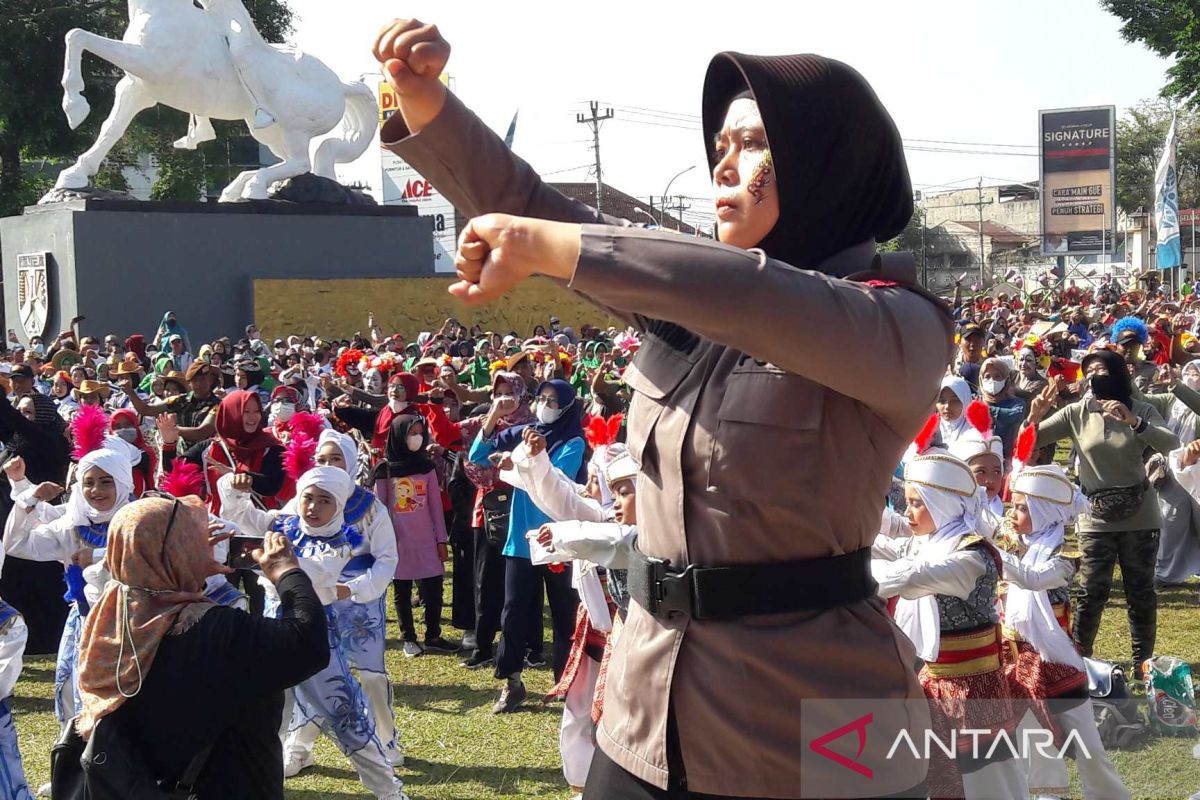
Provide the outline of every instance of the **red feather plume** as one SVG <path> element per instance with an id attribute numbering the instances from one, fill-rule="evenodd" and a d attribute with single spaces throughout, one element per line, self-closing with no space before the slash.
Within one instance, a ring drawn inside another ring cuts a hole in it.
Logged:
<path id="1" fill-rule="evenodd" d="M 71 423 L 72 439 L 74 443 L 73 457 L 77 460 L 102 447 L 104 443 L 104 439 L 109 427 L 109 419 L 102 409 L 96 406 L 81 406 Z"/>
<path id="2" fill-rule="evenodd" d="M 1015 443 L 1014 458 L 1024 464 L 1028 462 L 1033 453 L 1037 436 L 1036 427 L 1032 426 L 1027 426 L 1020 433 Z"/>
<path id="3" fill-rule="evenodd" d="M 625 418 L 623 413 L 618 413 L 610 417 L 607 422 L 608 430 L 609 443 L 615 443 L 618 437 Z"/>
<path id="4" fill-rule="evenodd" d="M 319 440 L 321 434 L 326 428 L 323 418 L 319 415 L 307 412 L 295 413 L 288 421 L 287 427 L 293 436 L 303 435 L 315 441 Z"/>
<path id="5" fill-rule="evenodd" d="M 611 442 L 608 437 L 608 426 L 604 418 L 600 416 L 589 416 L 584 427 L 585 439 L 593 450 L 609 445 Z"/>
<path id="6" fill-rule="evenodd" d="M 938 428 L 939 418 L 937 413 L 932 413 L 921 430 L 914 439 L 914 443 L 918 454 L 923 453 L 928 447 L 934 435 Z"/>
<path id="7" fill-rule="evenodd" d="M 978 400 L 974 400 L 968 405 L 965 411 L 965 415 L 969 423 L 981 434 L 985 437 L 990 435 L 992 427 L 992 421 L 990 409 L 986 404 Z"/>
<path id="8" fill-rule="evenodd" d="M 203 472 L 199 466 L 182 458 L 177 458 L 174 462 L 171 470 L 165 473 L 159 478 L 159 489 L 176 497 L 203 496 L 204 482 Z"/>
<path id="9" fill-rule="evenodd" d="M 318 440 L 298 431 L 293 436 L 286 449 L 283 461 L 286 475 L 296 481 L 305 473 L 315 466 L 315 456 L 317 449 Z"/>

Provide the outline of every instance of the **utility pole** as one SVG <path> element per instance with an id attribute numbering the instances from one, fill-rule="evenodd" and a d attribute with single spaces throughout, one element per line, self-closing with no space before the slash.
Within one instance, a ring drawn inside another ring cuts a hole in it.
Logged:
<path id="1" fill-rule="evenodd" d="M 682 213 L 686 210 L 690 209 L 690 204 L 684 204 L 684 196 L 680 195 L 676 195 L 676 203 L 673 207 L 677 212 L 677 231 L 681 231 L 682 219 Z M 664 198 L 664 203 L 666 202 L 666 198 Z"/>
<path id="2" fill-rule="evenodd" d="M 603 115 L 599 115 L 599 104 L 595 101 L 589 101 L 591 117 L 586 117 L 582 114 L 577 114 L 577 124 L 589 124 L 592 131 L 595 156 L 596 190 L 596 210 L 601 211 L 602 178 L 599 131 L 601 122 L 613 118 L 613 110 L 609 107 Z"/>
<path id="3" fill-rule="evenodd" d="M 969 203 L 963 204 L 969 206 L 976 206 L 978 211 L 980 263 L 979 271 L 980 291 L 982 291 L 986 288 L 986 284 L 984 238 L 984 223 L 983 210 L 984 206 L 992 204 L 993 200 L 989 200 L 985 203 L 982 197 L 982 178 L 980 178 L 977 186 L 978 198 L 977 203 Z"/>

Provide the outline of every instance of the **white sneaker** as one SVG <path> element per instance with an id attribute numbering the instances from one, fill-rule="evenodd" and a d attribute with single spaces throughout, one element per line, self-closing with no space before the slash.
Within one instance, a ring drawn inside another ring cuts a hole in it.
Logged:
<path id="1" fill-rule="evenodd" d="M 477 637 L 475 631 L 468 631 L 464 633 L 461 646 L 463 651 L 474 651 L 477 647 Z"/>
<path id="2" fill-rule="evenodd" d="M 38 788 L 37 797 L 51 798 L 52 783 L 47 783 Z"/>
<path id="3" fill-rule="evenodd" d="M 403 647 L 403 656 L 410 658 L 419 656 L 424 653 L 424 649 L 418 642 L 412 641 L 405 641 Z"/>
<path id="4" fill-rule="evenodd" d="M 284 778 L 290 778 L 315 765 L 315 759 L 311 751 L 298 752 L 289 750 L 285 756 L 284 767 Z"/>
<path id="5" fill-rule="evenodd" d="M 390 793 L 379 798 L 379 800 L 410 800 L 409 796 L 402 790 L 397 790 L 396 792 Z"/>

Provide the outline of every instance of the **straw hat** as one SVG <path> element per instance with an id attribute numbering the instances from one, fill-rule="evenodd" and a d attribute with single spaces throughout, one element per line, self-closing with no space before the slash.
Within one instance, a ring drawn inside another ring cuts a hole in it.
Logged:
<path id="1" fill-rule="evenodd" d="M 103 399 L 107 399 L 111 392 L 110 388 L 107 384 L 91 380 L 83 380 L 73 392 L 73 395 L 76 400 L 80 400 L 86 395 L 98 395 Z"/>

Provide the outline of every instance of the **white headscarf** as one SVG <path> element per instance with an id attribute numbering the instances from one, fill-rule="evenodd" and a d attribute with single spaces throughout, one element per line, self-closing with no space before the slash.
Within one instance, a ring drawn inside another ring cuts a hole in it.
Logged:
<path id="1" fill-rule="evenodd" d="M 341 451 L 346 464 L 346 471 L 351 474 L 355 473 L 358 456 L 358 446 L 352 436 L 330 429 L 326 429 L 321 434 L 318 440 L 318 451 L 329 442 L 335 444 Z"/>
<path id="2" fill-rule="evenodd" d="M 588 465 L 589 473 L 595 475 L 599 486 L 601 507 L 607 512 L 611 510 L 614 500 L 607 478 L 607 467 L 613 460 L 627 451 L 625 445 L 620 442 L 596 448 Z"/>
<path id="3" fill-rule="evenodd" d="M 986 490 L 980 486 L 974 494 L 967 496 L 933 487 L 912 483 L 932 516 L 938 529 L 926 538 L 914 560 L 914 564 L 923 565 L 943 559 L 955 550 L 962 536 L 979 533 L 980 514 L 986 502 Z M 940 651 L 940 632 L 939 609 L 936 596 L 931 594 L 912 600 L 901 597 L 897 602 L 894 621 L 913 643 L 919 656 L 927 662 L 935 661 Z"/>
<path id="4" fill-rule="evenodd" d="M 134 488 L 130 455 L 127 450 L 108 449 L 107 445 L 89 453 L 79 460 L 75 473 L 74 485 L 67 503 L 65 518 L 72 527 L 109 522 L 122 507 L 129 503 Z M 91 507 L 84 496 L 83 481 L 87 474 L 94 470 L 101 470 L 114 480 L 116 499 L 110 510 L 101 511 Z"/>
<path id="5" fill-rule="evenodd" d="M 1181 444 L 1185 445 L 1196 439 L 1197 425 L 1197 415 L 1181 401 L 1177 399 L 1172 402 L 1170 414 L 1167 421 L 1169 429 L 1180 439 Z M 1188 378 L 1193 378 L 1193 383 L 1200 379 L 1200 361 L 1189 361 L 1181 368 L 1181 380 L 1193 390 L 1198 388 L 1189 384 Z"/>
<path id="6" fill-rule="evenodd" d="M 1046 591 L 1025 589 L 1010 582 L 1005 603 L 1005 621 L 1036 649 L 1043 659 L 1049 662 L 1068 665 L 1084 671 L 1084 664 L 1072 641 L 1058 622 Z M 1021 537 L 1028 549 L 1019 561 L 1027 568 L 1042 566 L 1053 560 L 1055 552 L 1064 544 L 1065 523 L 1074 519 L 1089 508 L 1086 499 L 1076 488 L 1072 504 L 1061 504 L 1033 496 L 1025 495 L 1033 525 L 1033 534 Z"/>
<path id="7" fill-rule="evenodd" d="M 326 492 L 334 498 L 336 509 L 334 516 L 323 526 L 315 529 L 306 523 L 302 514 L 298 514 L 302 533 L 319 538 L 327 538 L 338 533 L 344 525 L 344 511 L 346 503 L 353 494 L 355 484 L 346 471 L 335 467 L 315 467 L 301 476 L 296 485 L 297 511 L 299 511 L 300 499 L 307 488 L 314 487 Z"/>
<path id="8" fill-rule="evenodd" d="M 968 381 L 960 377 L 953 376 L 944 378 L 941 384 L 941 390 L 949 388 L 962 403 L 962 411 L 958 419 L 951 422 L 939 419 L 939 427 L 943 446 L 948 446 L 956 441 L 960 436 L 973 429 L 966 415 L 966 409 L 973 399 Z"/>

